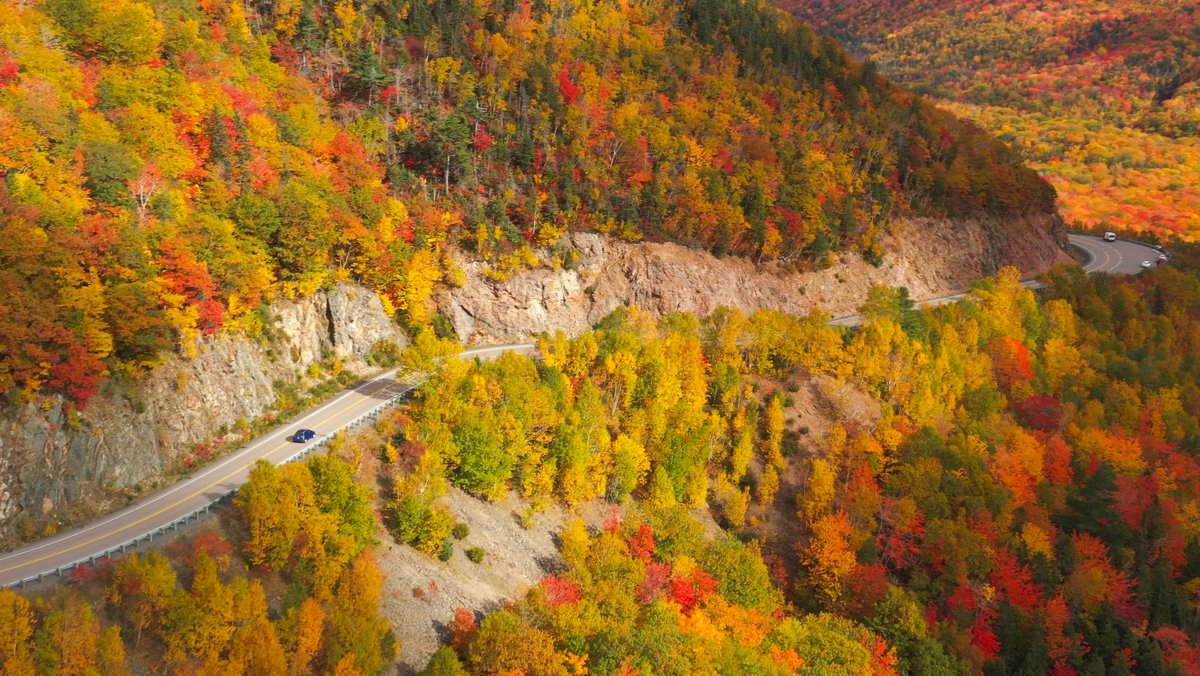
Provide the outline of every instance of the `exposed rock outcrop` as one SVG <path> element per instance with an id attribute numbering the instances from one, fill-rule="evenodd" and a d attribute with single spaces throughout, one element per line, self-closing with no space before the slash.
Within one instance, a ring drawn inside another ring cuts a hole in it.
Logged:
<path id="1" fill-rule="evenodd" d="M 270 338 L 257 341 L 234 335 L 220 335 L 202 340 L 196 358 L 171 358 L 136 386 L 112 383 L 81 412 L 65 414 L 60 400 L 48 399 L 0 414 L 0 534 L 7 534 L 18 514 L 39 518 L 69 518 L 82 500 L 94 506 L 123 490 L 161 478 L 198 445 L 213 440 L 218 431 L 255 418 L 268 411 L 277 398 L 276 382 L 295 382 L 310 365 L 330 356 L 340 357 L 351 368 L 366 366 L 362 361 L 373 346 L 386 339 L 403 346 L 407 339 L 387 314 L 377 296 L 368 289 L 343 284 L 303 300 L 279 302 L 271 309 Z"/>
<path id="2" fill-rule="evenodd" d="M 542 268 L 518 274 L 501 283 L 488 282 L 482 274 L 484 264 L 464 258 L 459 262 L 467 273 L 466 285 L 446 291 L 440 301 L 461 339 L 484 342 L 518 340 L 547 330 L 578 334 L 618 307 L 635 305 L 659 315 L 682 310 L 703 315 L 720 306 L 734 306 L 750 312 L 764 307 L 802 315 L 819 306 L 835 316 L 853 313 L 865 299 L 867 288 L 874 283 L 907 287 L 915 299 L 933 298 L 958 292 L 1005 265 L 1015 265 L 1027 276 L 1034 276 L 1059 263 L 1071 262 L 1065 251 L 1065 233 L 1057 217 L 1043 216 L 1025 220 L 1001 222 L 912 220 L 900 222 L 885 246 L 884 265 L 875 268 L 857 256 L 846 256 L 824 271 L 791 274 L 771 265 L 757 265 L 745 259 L 719 259 L 706 252 L 671 244 L 622 242 L 596 234 L 573 234 L 570 241 L 578 253 L 578 264 L 571 270 Z"/>

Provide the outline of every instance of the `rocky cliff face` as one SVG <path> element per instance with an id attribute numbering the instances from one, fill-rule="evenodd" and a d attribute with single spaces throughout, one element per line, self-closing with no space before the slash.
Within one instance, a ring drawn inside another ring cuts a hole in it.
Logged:
<path id="1" fill-rule="evenodd" d="M 1042 216 L 1025 220 L 997 222 L 916 220 L 900 222 L 885 247 L 884 265 L 877 268 L 855 256 L 842 259 L 826 270 L 808 273 L 789 273 L 741 259 L 719 259 L 709 254 L 672 244 L 626 243 L 594 234 L 573 234 L 572 243 L 579 253 L 579 264 L 572 270 L 537 269 L 516 275 L 502 283 L 489 283 L 482 275 L 483 264 L 463 258 L 460 263 L 467 273 L 466 285 L 446 292 L 439 301 L 462 339 L 484 342 L 518 340 L 545 331 L 581 332 L 616 308 L 635 305 L 658 314 L 687 311 L 703 315 L 720 306 L 738 307 L 749 312 L 765 307 L 802 315 L 819 306 L 835 316 L 851 314 L 863 303 L 871 283 L 906 286 L 917 300 L 961 292 L 977 279 L 1012 264 L 1032 277 L 1059 263 L 1071 262 L 1064 251 L 1067 238 L 1058 217 Z"/>
<path id="2" fill-rule="evenodd" d="M 255 342 L 239 336 L 221 335 L 203 340 L 195 359 L 173 358 L 153 371 L 146 380 L 120 393 L 105 392 L 93 398 L 81 413 L 65 415 L 61 400 L 48 399 L 0 414 L 0 535 L 9 534 L 17 517 L 69 519 L 80 504 L 101 505 L 126 489 L 160 479 L 197 445 L 211 441 L 221 428 L 232 428 L 240 420 L 250 421 L 268 411 L 277 398 L 275 382 L 295 382 L 307 367 L 331 355 L 342 359 L 351 368 L 364 368 L 363 358 L 377 342 L 389 340 L 401 345 L 407 341 L 373 292 L 358 286 L 341 285 L 306 299 L 279 303 L 271 309 L 271 339 Z"/>

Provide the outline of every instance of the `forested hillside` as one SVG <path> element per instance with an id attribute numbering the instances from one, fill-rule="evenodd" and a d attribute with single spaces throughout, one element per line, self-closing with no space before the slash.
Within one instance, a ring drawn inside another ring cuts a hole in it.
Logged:
<path id="1" fill-rule="evenodd" d="M 405 471 L 390 508 L 397 536 L 434 553 L 450 528 L 436 501 L 446 480 L 488 497 L 514 487 L 532 500 L 640 502 L 650 521 L 589 539 L 577 534 L 562 538 L 571 570 L 548 580 L 519 605 L 456 633 L 455 648 L 438 656 L 438 674 L 460 661 L 476 673 L 490 673 L 486 655 L 502 656 L 504 667 L 554 674 L 580 658 L 603 674 L 713 667 L 723 672 L 857 673 L 1194 673 L 1200 665 L 1195 589 L 1200 580 L 1199 492 L 1200 391 L 1197 387 L 1200 281 L 1196 273 L 1164 268 L 1140 279 L 1089 278 L 1076 268 L 1053 274 L 1043 300 L 1018 285 L 1011 271 L 981 283 L 968 301 L 930 311 L 914 311 L 903 292 L 877 287 L 865 309 L 867 325 L 850 333 L 827 326 L 824 318 L 721 312 L 701 321 L 682 314 L 656 322 L 637 312 L 615 314 L 583 338 L 542 342 L 540 364 L 515 355 L 484 366 L 447 365 L 404 417 L 395 454 Z M 788 416 L 791 394 L 814 377 L 861 389 L 880 404 L 880 418 L 843 418 L 818 440 Z M 779 622 L 777 594 L 762 585 L 759 556 L 735 556 L 703 542 L 682 506 L 713 509 L 729 532 L 763 540 L 771 578 L 799 618 Z M 780 500 L 783 476 L 799 477 L 787 501 Z M 544 646 L 527 652 L 501 649 L 515 644 Z M 887 643 L 872 648 L 872 630 Z"/>
<path id="2" fill-rule="evenodd" d="M 874 60 L 891 77 L 940 99 L 948 109 L 975 121 L 1010 143 L 1051 180 L 1062 197 L 1065 217 L 1081 224 L 1200 238 L 1200 91 L 1200 8 L 1186 0 L 1003 0 L 780 0 L 780 5 Z"/>
<path id="3" fill-rule="evenodd" d="M 880 261 L 879 237 L 893 215 L 1012 215 L 1053 211 L 1053 191 L 988 135 L 914 98 L 848 58 L 838 45 L 755 0 L 615 2 L 301 1 L 243 3 L 236 0 L 9 0 L 0 4 L 0 359 L 0 391 L 19 404 L 38 392 L 63 393 L 82 406 L 109 374 L 133 379 L 172 352 L 191 353 L 199 336 L 231 328 L 253 336 L 264 331 L 262 305 L 268 299 L 308 294 L 336 279 L 354 278 L 378 291 L 402 320 L 416 327 L 430 324 L 432 290 L 461 276 L 444 254 L 450 246 L 470 249 L 500 278 L 534 261 L 531 247 L 554 246 L 568 228 L 599 230 L 629 239 L 663 239 L 800 267 L 823 266 L 832 251 L 852 251 Z"/>
<path id="4" fill-rule="evenodd" d="M 1089 673 L 1188 674 L 1200 667 L 1197 587 L 1200 583 L 1200 361 L 1200 253 L 1180 248 L 1174 265 L 1134 278 L 1090 277 L 1067 267 L 1050 276 L 1043 298 L 1018 285 L 1011 271 L 981 282 L 966 301 L 932 310 L 914 310 L 902 290 L 875 288 L 861 329 L 830 328 L 823 317 L 723 311 L 704 319 L 622 311 L 578 339 L 546 338 L 538 360 L 511 354 L 494 363 L 443 361 L 413 402 L 380 423 L 377 446 L 338 445 L 335 456 L 280 468 L 260 464 L 238 498 L 228 542 L 208 535 L 173 551 L 174 563 L 153 553 L 75 573 L 72 588 L 30 602 L 0 591 L 0 669 L 54 671 L 71 665 L 164 663 L 174 669 L 266 674 L 306 670 L 378 674 L 398 650 L 378 607 L 379 580 L 371 549 L 411 544 L 433 559 L 466 556 L 486 575 L 488 551 L 454 548 L 463 533 L 440 501 L 449 482 L 488 500 L 516 490 L 534 509 L 608 503 L 621 509 L 595 530 L 573 521 L 560 535 L 564 568 L 549 574 L 520 601 L 480 617 L 466 610 L 442 619 L 449 643 L 434 656 L 427 673 L 651 673 L 713 669 L 721 673 Z M 878 416 L 843 417 L 817 437 L 792 414 L 793 397 L 814 380 L 837 392 L 858 391 L 878 407 Z M 701 526 L 698 510 L 711 510 L 726 532 Z"/>

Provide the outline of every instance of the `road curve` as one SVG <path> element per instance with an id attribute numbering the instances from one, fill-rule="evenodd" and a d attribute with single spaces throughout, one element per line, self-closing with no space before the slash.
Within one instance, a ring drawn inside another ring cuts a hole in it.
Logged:
<path id="1" fill-rule="evenodd" d="M 328 401 L 315 407 L 173 485 L 148 496 L 122 510 L 80 527 L 0 555 L 0 587 L 13 585 L 101 555 L 143 535 L 173 524 L 241 486 L 255 462 L 264 459 L 278 464 L 319 443 L 324 435 L 332 435 L 374 408 L 413 387 L 397 381 L 395 369 L 355 385 Z M 1109 243 L 1096 236 L 1071 233 L 1069 237 L 1072 244 L 1087 252 L 1091 259 L 1083 268 L 1089 273 L 1138 274 L 1142 260 L 1155 261 L 1159 252 L 1154 247 L 1125 240 Z M 528 350 L 531 346 L 522 344 L 475 348 L 462 352 L 463 357 L 493 358 L 503 352 Z M 291 431 L 300 428 L 314 429 L 319 436 L 307 445 L 292 443 L 285 438 Z M 956 294 L 917 302 L 919 306 L 943 305 L 962 299 L 968 294 Z M 835 325 L 855 326 L 862 321 L 857 314 L 832 320 Z M 1025 285 L 1035 289 L 1041 284 L 1035 281 L 1025 281 Z"/>
<path id="2" fill-rule="evenodd" d="M 271 430 L 239 449 L 198 470 L 194 474 L 119 511 L 53 537 L 41 540 L 0 555 L 0 587 L 13 585 L 104 554 L 132 540 L 177 522 L 241 486 L 247 479 L 250 470 L 260 458 L 279 464 L 319 444 L 325 436 L 333 434 L 386 401 L 414 387 L 397 380 L 395 368 L 352 386 L 330 400 Z M 529 350 L 530 345 L 500 345 L 465 350 L 461 356 L 491 359 L 506 351 Z M 286 439 L 294 429 L 311 428 L 318 436 L 306 444 L 295 443 Z"/>
<path id="3" fill-rule="evenodd" d="M 1154 265 L 1160 252 L 1152 246 L 1129 240 L 1118 240 L 1114 242 L 1105 242 L 1100 236 L 1078 233 L 1070 233 L 1068 237 L 1071 244 L 1087 253 L 1089 260 L 1083 267 L 1088 274 L 1101 273 L 1135 275 L 1143 271 L 1141 263 L 1148 260 Z M 934 298 L 916 302 L 917 307 L 936 306 L 957 302 L 968 296 L 969 292 Z M 831 321 L 833 325 L 856 326 L 861 323 L 861 317 L 857 314 L 838 318 Z M 1034 289 L 1041 288 L 1042 284 L 1035 280 L 1025 280 L 1021 285 Z"/>
<path id="4" fill-rule="evenodd" d="M 1105 272 L 1103 273 L 1133 275 L 1142 272 L 1141 262 L 1148 261 L 1155 265 L 1160 252 L 1152 246 L 1131 240 L 1119 239 L 1114 242 L 1106 242 L 1099 236 L 1071 233 L 1069 237 L 1071 244 L 1086 252 L 1091 260 L 1083 267 L 1088 273 Z"/>

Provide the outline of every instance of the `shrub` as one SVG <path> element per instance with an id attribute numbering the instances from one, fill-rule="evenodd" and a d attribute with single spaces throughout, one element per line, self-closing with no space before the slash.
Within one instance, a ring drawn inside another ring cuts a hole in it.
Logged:
<path id="1" fill-rule="evenodd" d="M 373 344 L 366 358 L 368 364 L 379 367 L 389 367 L 398 364 L 403 350 L 398 344 L 389 339 L 381 339 Z"/>
<path id="2" fill-rule="evenodd" d="M 434 506 L 416 497 L 407 497 L 397 500 L 390 505 L 390 527 L 397 539 L 410 545 L 427 554 L 432 556 L 444 550 L 443 543 L 449 541 L 448 537 L 453 526 L 453 518 L 445 509 Z"/>
<path id="3" fill-rule="evenodd" d="M 470 529 L 468 524 L 464 522 L 458 522 L 451 531 L 453 538 L 457 540 L 461 540 L 469 535 Z"/>
<path id="4" fill-rule="evenodd" d="M 476 546 L 467 549 L 465 553 L 469 560 L 477 564 L 482 563 L 485 555 L 485 550 L 481 547 Z"/>

